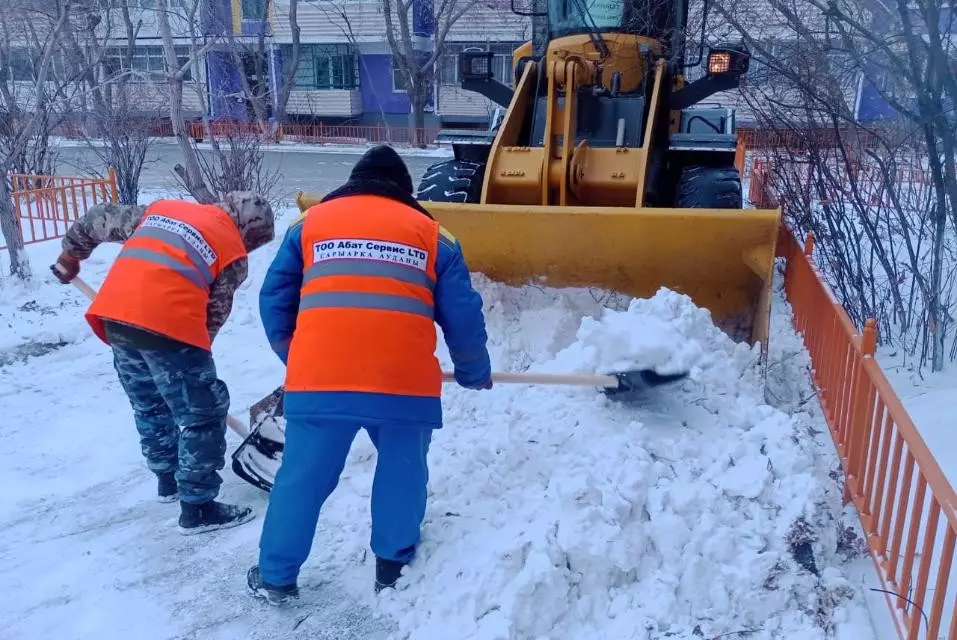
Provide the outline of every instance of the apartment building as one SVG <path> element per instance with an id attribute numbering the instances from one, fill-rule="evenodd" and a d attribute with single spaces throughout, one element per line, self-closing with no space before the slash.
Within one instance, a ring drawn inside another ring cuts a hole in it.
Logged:
<path id="1" fill-rule="evenodd" d="M 315 0 L 298 5 L 298 23 L 301 30 L 301 54 L 287 111 L 288 117 L 334 123 L 376 124 L 381 122 L 406 124 L 411 108 L 402 77 L 393 66 L 391 51 L 386 40 L 386 24 L 380 0 Z M 530 19 L 511 13 L 509 0 L 483 0 L 474 4 L 448 31 L 436 70 L 436 85 L 427 109 L 429 123 L 441 126 L 481 125 L 487 122 L 496 105 L 480 95 L 460 89 L 456 56 L 462 51 L 478 49 L 492 51 L 495 79 L 512 86 L 512 50 L 532 37 Z M 291 35 L 288 0 L 255 0 L 232 0 L 233 10 L 241 11 L 244 29 L 251 10 L 258 17 L 266 13 L 265 32 L 269 34 L 273 92 L 282 83 L 281 67 L 291 59 Z M 442 16 L 429 20 L 425 14 L 433 5 L 433 0 L 412 0 L 412 30 L 424 51 L 432 51 L 434 32 L 442 29 Z M 788 31 L 775 23 L 769 5 L 759 0 L 749 4 L 749 14 L 743 21 L 766 31 L 768 43 L 787 46 Z M 753 117 L 740 91 L 718 93 L 707 101 L 737 108 L 738 125 L 752 125 Z M 772 84 L 771 75 L 758 59 L 754 61 L 747 82 L 753 87 Z M 857 77 L 845 87 L 850 104 L 856 103 L 855 93 L 864 89 Z M 731 34 L 728 28 L 715 28 L 713 11 L 708 34 Z M 692 0 L 692 17 L 701 10 L 701 1 Z M 688 70 L 692 78 L 700 73 L 700 68 Z M 688 55 L 694 59 L 698 51 L 690 50 Z"/>
<path id="2" fill-rule="evenodd" d="M 165 62 L 154 0 L 135 0 L 130 15 L 134 27 L 135 37 L 131 52 L 126 28 L 119 9 L 105 15 L 79 4 L 72 16 L 72 33 L 59 39 L 59 45 L 53 52 L 48 77 L 47 100 L 69 101 L 71 109 L 63 109 L 76 115 L 88 107 L 93 98 L 83 85 L 86 70 L 102 56 L 101 65 L 93 69 L 100 76 L 122 77 L 122 84 L 112 84 L 112 98 L 130 112 L 125 115 L 154 118 L 168 112 L 169 94 L 164 78 Z M 7 88 L 11 93 L 11 99 L 22 108 L 29 108 L 35 96 L 38 65 L 43 45 L 43 32 L 51 28 L 55 17 L 55 8 L 42 0 L 35 0 L 35 4 L 24 3 L 3 7 L 0 17 L 5 23 L 4 36 L 10 40 L 4 43 L 8 66 Z M 190 30 L 185 5 L 188 0 L 171 0 L 170 24 L 179 65 L 185 65 L 190 58 Z M 206 84 L 205 63 L 186 68 L 183 105 L 188 118 L 202 114 Z M 120 86 L 126 95 L 120 96 Z M 90 24 L 96 25 L 91 33 Z M 36 11 L 25 10 L 32 6 Z"/>
<path id="3" fill-rule="evenodd" d="M 386 24 L 380 0 L 321 0 L 298 5 L 298 23 L 301 30 L 300 58 L 287 111 L 290 116 L 302 118 L 320 118 L 329 123 L 337 120 L 365 124 L 408 122 L 411 106 L 405 87 L 405 80 L 392 61 L 393 56 L 386 38 Z M 459 89 L 456 53 L 471 46 L 494 51 L 495 76 L 502 82 L 511 83 L 511 52 L 531 35 L 528 19 L 512 14 L 508 3 L 495 0 L 477 3 L 451 27 L 445 39 L 445 49 L 437 65 L 437 83 L 427 109 L 430 122 L 444 125 L 486 121 L 493 108 L 487 98 Z M 277 90 L 281 81 L 283 64 L 291 59 L 292 45 L 288 0 L 276 0 L 271 4 L 270 25 Z M 427 0 L 414 0 L 412 11 L 415 42 L 425 55 L 432 51 L 435 29 L 442 29 L 443 16 L 429 20 L 428 9 L 433 5 Z"/>
<path id="4" fill-rule="evenodd" d="M 286 110 L 289 119 L 330 124 L 407 124 L 411 109 L 402 74 L 396 69 L 386 35 L 386 23 L 381 0 L 312 0 L 299 3 L 300 56 Z M 189 59 L 191 47 L 201 46 L 203 54 L 188 70 L 184 104 L 188 118 L 207 113 L 214 118 L 245 118 L 255 110 L 249 92 L 262 97 L 258 104 L 272 117 L 285 77 L 284 69 L 292 57 L 292 33 L 289 22 L 289 0 L 169 0 L 172 31 L 180 65 Z M 532 36 L 530 19 L 511 13 L 509 0 L 479 0 L 447 31 L 444 49 L 437 62 L 436 83 L 427 107 L 428 124 L 435 126 L 465 126 L 486 124 L 495 106 L 482 96 L 460 89 L 457 62 L 459 52 L 475 49 L 492 51 L 495 78 L 506 84 L 513 84 L 511 58 L 514 49 Z M 134 0 L 133 20 L 138 26 L 132 61 L 127 63 L 125 32 L 117 14 L 113 16 L 108 53 L 110 69 L 131 71 L 128 89 L 147 113 L 168 108 L 168 92 L 161 76 L 165 65 L 158 25 L 156 0 Z M 443 16 L 432 16 L 435 0 L 413 0 L 411 27 L 416 50 L 427 56 L 433 50 L 436 31 L 444 31 Z M 845 88 L 863 121 L 894 115 L 880 96 L 879 88 L 870 85 L 857 76 Z M 779 25 L 764 2 L 756 0 L 742 21 L 766 32 L 768 45 L 787 47 L 788 30 Z M 11 48 L 11 70 L 15 78 L 29 79 L 35 57 L 28 49 Z M 747 125 L 752 117 L 739 91 L 714 95 L 709 101 L 737 107 L 739 124 Z M 746 82 L 753 88 L 773 83 L 772 76 L 759 60 L 754 60 Z M 719 37 L 729 31 L 709 20 L 709 34 Z M 691 16 L 700 11 L 700 0 L 692 0 Z M 692 78 L 701 70 L 689 70 Z"/>

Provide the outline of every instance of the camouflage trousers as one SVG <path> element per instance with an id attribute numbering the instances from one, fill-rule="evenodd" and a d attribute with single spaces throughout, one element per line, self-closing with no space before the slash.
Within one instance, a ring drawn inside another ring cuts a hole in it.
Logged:
<path id="1" fill-rule="evenodd" d="M 214 499 L 218 494 L 222 479 L 218 471 L 224 468 L 226 447 L 225 435 L 229 396 L 225 383 L 218 379 L 212 354 L 199 348 L 191 347 L 163 350 L 144 350 L 113 344 L 115 370 L 131 404 L 143 454 L 150 470 L 157 474 L 174 472 L 181 501 L 196 504 Z"/>

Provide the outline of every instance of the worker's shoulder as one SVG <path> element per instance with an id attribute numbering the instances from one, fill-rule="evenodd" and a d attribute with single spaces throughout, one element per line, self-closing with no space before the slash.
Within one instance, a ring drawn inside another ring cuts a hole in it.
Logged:
<path id="1" fill-rule="evenodd" d="M 302 225 L 308 214 L 310 210 L 306 209 L 308 210 L 302 212 L 295 218 L 290 222 L 289 226 L 289 230 Z"/>
<path id="2" fill-rule="evenodd" d="M 283 237 L 283 244 L 286 245 L 291 242 L 294 244 L 300 242 L 303 234 L 303 229 L 304 223 L 308 216 L 309 211 L 308 210 L 301 213 L 289 223 Z"/>
<path id="3" fill-rule="evenodd" d="M 440 244 L 444 244 L 452 249 L 457 249 L 459 244 L 457 239 L 450 231 L 440 224 L 439 227 L 439 240 Z"/>

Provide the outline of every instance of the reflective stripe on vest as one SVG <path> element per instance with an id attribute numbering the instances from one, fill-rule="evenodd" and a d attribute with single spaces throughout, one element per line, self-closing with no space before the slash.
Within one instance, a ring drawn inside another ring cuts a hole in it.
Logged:
<path id="1" fill-rule="evenodd" d="M 226 266 L 247 255 L 239 231 L 226 212 L 214 206 L 166 200 L 156 202 L 148 207 L 143 220 L 124 245 L 87 314 L 87 319 L 96 334 L 106 343 L 103 319 L 110 319 L 134 325 L 207 350 L 211 348 L 206 321 L 206 309 L 212 284 Z"/>
<path id="2" fill-rule="evenodd" d="M 415 268 L 387 262 L 361 259 L 340 258 L 328 260 L 314 264 L 305 271 L 303 284 L 305 290 L 308 283 L 320 278 L 334 276 L 365 276 L 391 278 L 403 282 L 427 288 L 431 293 L 434 289 L 434 281 L 427 273 Z M 299 310 L 339 307 L 373 309 L 411 313 L 433 319 L 433 306 L 416 299 L 405 296 L 380 293 L 352 292 L 323 292 L 306 294 L 301 298 Z"/>
<path id="3" fill-rule="evenodd" d="M 212 285 L 214 278 L 209 265 L 196 248 L 185 240 L 182 236 L 164 229 L 147 225 L 151 219 L 147 219 L 141 227 L 135 232 L 134 236 L 151 238 L 165 242 L 180 249 L 186 253 L 200 278 L 207 288 Z M 154 219 L 157 216 L 149 216 Z"/>
<path id="4" fill-rule="evenodd" d="M 310 209 L 303 224 L 302 246 L 304 267 L 298 315 L 288 357 L 286 387 L 290 391 L 350 390 L 405 395 L 440 396 L 441 371 L 434 355 L 436 340 L 434 313 L 435 264 L 438 248 L 438 224 L 409 206 L 375 196 L 353 196 L 325 202 Z"/>

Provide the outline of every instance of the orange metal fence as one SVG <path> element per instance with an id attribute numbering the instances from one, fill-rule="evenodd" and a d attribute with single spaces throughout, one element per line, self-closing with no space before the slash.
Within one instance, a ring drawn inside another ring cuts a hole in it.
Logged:
<path id="1" fill-rule="evenodd" d="M 770 174 L 765 161 L 759 160 L 755 160 L 752 167 L 747 199 L 757 208 L 762 209 L 776 209 L 779 205 L 770 187 Z"/>
<path id="2" fill-rule="evenodd" d="M 265 132 L 255 123 L 219 119 L 209 122 L 213 137 L 222 138 L 234 136 L 261 138 L 265 142 L 285 141 L 315 144 L 351 144 L 384 143 L 407 145 L 413 142 L 430 145 L 435 143 L 439 127 L 429 127 L 411 130 L 408 126 L 362 125 L 299 124 L 289 123 L 274 129 L 268 126 Z M 78 123 L 66 122 L 54 127 L 54 135 L 74 139 L 83 139 L 96 136 Z M 151 137 L 173 137 L 173 129 L 170 121 L 143 123 Z M 187 124 L 188 135 L 197 140 L 205 140 L 208 136 L 203 122 L 194 121 Z"/>
<path id="3" fill-rule="evenodd" d="M 828 127 L 819 127 L 803 129 L 760 129 L 738 128 L 737 133 L 740 139 L 744 141 L 748 148 L 756 150 L 807 148 L 808 145 L 820 147 L 836 147 L 840 141 L 847 144 L 849 140 L 854 139 L 856 144 L 866 148 L 875 145 L 879 137 L 871 133 L 847 130 L 838 132 Z"/>
<path id="4" fill-rule="evenodd" d="M 408 127 L 386 126 L 331 126 L 320 123 L 315 125 L 283 124 L 282 129 L 283 140 L 312 143 L 344 143 L 348 144 L 363 143 L 423 144 L 434 144 L 438 133 L 438 128 L 428 128 L 412 129 Z"/>
<path id="5" fill-rule="evenodd" d="M 95 139 L 99 136 L 96 126 L 88 127 L 83 122 L 65 121 L 53 126 L 52 135 L 73 139 Z M 150 137 L 170 137 L 174 135 L 171 120 L 147 120 L 135 121 L 136 129 L 143 131 Z M 129 122 L 124 125 L 124 129 L 131 130 L 134 123 Z"/>
<path id="6" fill-rule="evenodd" d="M 20 222 L 20 229 L 24 244 L 28 244 L 63 237 L 71 224 L 81 216 L 93 205 L 104 202 L 117 202 L 118 198 L 115 172 L 111 167 L 108 177 L 103 179 L 15 174 L 9 176 L 12 188 L 12 198 L 15 212 Z M 7 245 L 0 245 L 1 250 Z"/>
<path id="7" fill-rule="evenodd" d="M 814 237 L 810 235 L 804 248 L 787 228 L 782 229 L 777 253 L 786 259 L 785 289 L 793 310 L 793 321 L 811 355 L 813 379 L 845 473 L 845 501 L 854 503 L 900 639 L 915 640 L 919 638 L 957 640 L 957 580 L 951 580 L 957 530 L 957 496 L 875 359 L 876 323 L 870 319 L 860 334 L 827 285 L 812 258 Z M 752 176 L 752 201 L 768 203 L 769 196 L 757 171 Z"/>

